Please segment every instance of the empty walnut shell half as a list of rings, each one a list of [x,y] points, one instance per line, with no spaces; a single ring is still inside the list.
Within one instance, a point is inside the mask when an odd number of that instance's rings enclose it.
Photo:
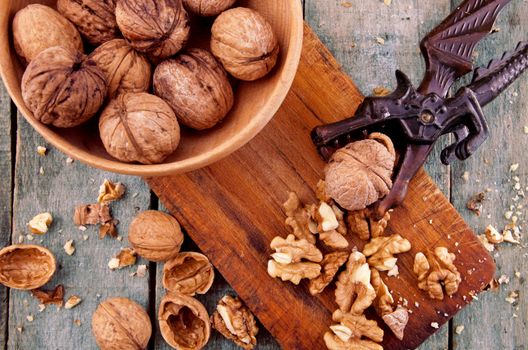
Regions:
[[[56,261],[54,255],[47,249],[43,247],[35,245],[11,245],[0,250],[0,283],[10,288],[26,290],[31,290],[39,288],[48,282],[53,275],[56,269]]]
[[[103,112],[99,121],[99,127],[101,139],[108,153],[119,160],[126,162],[138,162],[144,164],[154,164],[161,163],[164,159],[175,151],[180,141],[180,128],[174,113],[168,104],[158,97],[145,93],[125,93],[112,100]]]
[[[225,117],[232,107],[234,102],[233,91],[224,69],[208,51],[200,49],[189,49],[174,59],[163,61],[155,70],[153,81],[155,94],[164,99],[173,109],[181,123],[193,129],[202,130],[210,128],[216,125]]]
[[[183,7],[182,0],[118,0],[116,6],[116,17],[118,25],[123,35],[132,47],[139,51],[147,54],[156,61],[166,58],[175,54],[183,48],[187,41],[190,33],[190,27],[188,14]]]
[[[213,283],[214,279],[214,269],[206,256],[202,254],[194,252],[184,252],[179,254],[164,265],[163,274],[163,285],[167,290],[193,296],[197,293],[204,294],[209,290]]]
[[[115,38],[119,36],[115,15],[115,0],[57,0],[57,7],[58,11],[75,24],[83,36],[93,45],[98,45]]]
[[[79,33],[73,24],[56,11],[49,7],[39,4],[31,4],[17,12],[13,20],[12,26],[13,30],[14,47],[18,55],[27,63],[31,61],[40,53],[46,49],[57,46],[61,46],[72,51],[83,51],[83,44]]]
[[[67,128],[77,126],[85,122],[95,115],[105,100],[107,90],[106,79],[101,69],[97,67],[93,61],[87,60],[85,55],[79,52],[70,51],[61,47],[53,47],[42,52],[29,64],[22,78],[22,96],[27,106],[33,113],[35,118],[45,124],[51,124],[60,128]]]
[[[150,87],[152,73],[150,63],[145,57],[133,49],[122,39],[115,39],[105,43],[94,50],[90,57],[105,74],[108,84],[108,97],[113,98],[119,94],[127,92],[146,92]]]
[[[152,327],[150,319],[144,308],[132,300],[125,298],[110,298],[101,303],[97,308],[92,317],[92,331],[95,337],[97,344],[101,350],[118,350],[133,349],[135,350],[146,349],[152,332]]]
[[[208,342],[210,335],[210,323],[207,311],[203,305],[195,298],[178,293],[170,293],[162,298],[159,308],[158,318],[160,331],[163,337],[168,344],[174,348],[180,350],[198,350],[203,348]]]
[[[152,210],[148,210],[140,213],[134,218],[129,227],[128,238],[129,242],[139,255],[151,261],[159,262],[168,260],[178,255],[184,239],[180,226],[177,220],[172,216],[159,211]]]
[[[235,0],[183,0],[185,8],[189,11],[196,15],[205,17],[209,17],[216,16],[228,9],[237,1]]]
[[[264,17],[252,9],[239,7],[225,11],[216,19],[212,27],[211,49],[213,53],[221,62],[226,70],[237,79],[248,81],[254,81],[268,74],[276,64],[279,52],[279,46],[278,41],[271,26]]]

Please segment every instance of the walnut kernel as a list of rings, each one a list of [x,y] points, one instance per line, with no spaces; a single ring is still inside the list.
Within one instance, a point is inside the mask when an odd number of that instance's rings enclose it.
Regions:
[[[382,346],[377,343],[382,343],[384,334],[383,330],[378,326],[376,321],[367,319],[364,315],[359,315],[343,313],[341,310],[336,310],[332,316],[333,320],[339,323],[330,327],[332,331],[325,333],[324,340],[326,345],[329,350],[343,350],[347,349],[362,350],[383,350]]]
[[[311,219],[310,210],[305,206],[303,206],[296,193],[290,191],[288,199],[283,205],[287,217],[284,223],[291,228],[294,235],[300,239],[306,239],[309,243],[316,244],[316,237],[313,235],[318,231],[313,227],[318,225]]]
[[[309,288],[310,294],[314,295],[322,293],[325,288],[331,283],[340,267],[345,264],[348,258],[349,254],[346,252],[331,252],[333,253],[326,254],[321,262],[322,269],[322,273],[317,277],[309,281]]]
[[[40,234],[38,235],[46,234],[53,221],[53,218],[51,214],[46,212],[47,213],[42,213],[37,215],[30,220],[28,224],[28,226],[30,230],[33,234]]]
[[[233,341],[238,345],[245,349],[253,349],[256,345],[257,341],[256,336],[258,332],[258,328],[253,315],[249,309],[236,297],[232,297],[226,294],[219,302],[216,310],[211,318],[211,322],[214,328],[218,331],[225,337]]]
[[[370,238],[374,238],[379,237],[383,235],[390,219],[390,213],[386,212],[381,220],[376,220],[371,216],[371,211],[367,209],[349,212],[348,211],[347,220],[347,225],[350,232],[357,235],[360,239],[365,240],[369,240]]]
[[[454,264],[455,254],[451,253],[444,247],[436,247],[434,252],[427,257],[421,252],[417,253],[415,257],[413,270],[419,281],[418,286],[421,289],[427,291],[431,299],[444,300],[444,290],[446,295],[451,296],[457,292],[461,280],[461,276]]]
[[[117,200],[121,199],[125,193],[126,189],[125,185],[120,182],[114,183],[106,178],[100,187],[97,201],[100,203],[106,203]]]
[[[178,292],[187,295],[193,296],[197,293],[204,294],[211,288],[214,280],[214,269],[206,256],[202,254],[194,252],[183,252],[166,262],[163,269],[163,284],[164,288],[171,292]]]
[[[373,238],[370,242],[366,244],[363,250],[363,254],[368,257],[368,262],[370,266],[374,267],[380,271],[389,271],[396,265],[397,259],[394,255],[407,252],[411,249],[411,243],[406,239],[397,234],[395,234],[390,236]]]

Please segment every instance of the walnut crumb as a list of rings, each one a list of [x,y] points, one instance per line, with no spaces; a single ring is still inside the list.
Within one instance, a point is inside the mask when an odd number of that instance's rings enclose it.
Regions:
[[[37,153],[41,156],[46,156],[47,152],[47,148],[43,146],[37,146]]]
[[[431,327],[437,329],[439,329],[439,325],[438,322],[431,322]]]
[[[71,309],[78,305],[82,300],[81,298],[75,295],[74,295],[69,297],[64,306],[66,310],[67,309]]]
[[[27,315],[26,318],[28,322],[33,322],[34,320],[34,316],[32,315]]]
[[[464,325],[460,325],[455,328],[455,333],[459,335],[463,333],[461,332],[463,332],[465,328]]]
[[[71,256],[74,254],[75,250],[74,241],[72,240],[68,240],[63,247],[67,255]]]

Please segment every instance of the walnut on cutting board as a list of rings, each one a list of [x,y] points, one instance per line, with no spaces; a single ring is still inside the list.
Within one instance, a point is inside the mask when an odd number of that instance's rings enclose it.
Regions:
[[[296,193],[290,192],[288,196],[288,199],[283,205],[287,217],[285,220],[285,224],[291,228],[294,235],[300,239],[305,239],[312,244],[316,244],[316,238],[314,234],[318,231],[314,228],[318,225],[311,219],[310,208],[302,204]]]
[[[321,262],[322,271],[320,275],[309,282],[309,290],[312,295],[320,294],[332,281],[337,273],[340,267],[345,264],[349,256],[348,252],[339,251],[326,254]]]
[[[440,300],[444,300],[444,291],[449,296],[454,295],[458,290],[459,285],[461,281],[461,276],[454,264],[455,254],[449,252],[447,248],[443,247],[437,247],[432,254],[426,255],[420,252],[416,254],[414,262],[413,270],[419,281],[418,286],[422,290],[427,291],[431,299]]]
[[[346,221],[349,232],[356,235],[361,239],[367,241],[372,238],[379,237],[383,235],[390,219],[390,214],[387,210],[382,219],[378,220],[373,218],[369,209],[362,209],[364,210],[350,211],[348,212]]]
[[[364,315],[357,315],[348,313],[344,313],[340,310],[336,310],[332,316],[333,321],[337,323],[329,327],[333,332],[325,332],[324,339],[326,345],[329,350],[383,350],[383,348],[379,343],[383,342],[384,331],[378,326],[376,321],[367,319]]]
[[[397,234],[389,236],[373,238],[370,242],[365,245],[363,252],[364,255],[368,257],[368,262],[370,266],[374,267],[380,271],[389,271],[396,265],[397,259],[394,255],[407,252],[411,249],[411,243],[406,239]]]
[[[256,336],[259,330],[255,319],[249,308],[247,308],[239,298],[226,295],[220,300],[214,313],[211,318],[212,326],[225,337],[231,340],[244,349],[251,349],[255,348],[257,341]]]

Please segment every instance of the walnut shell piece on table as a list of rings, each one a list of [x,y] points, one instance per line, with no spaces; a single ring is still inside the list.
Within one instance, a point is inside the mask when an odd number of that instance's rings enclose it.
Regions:
[[[92,317],[92,331],[95,337],[97,344],[101,350],[140,349],[146,349],[152,333],[152,327],[150,319],[144,308],[135,302],[126,298],[119,297],[108,299],[99,304]]]
[[[54,255],[46,248],[36,245],[11,245],[0,250],[0,283],[10,288],[25,290],[31,290],[39,288],[48,282],[53,275],[56,269],[56,261]]]
[[[193,296],[196,294],[205,294],[212,286],[214,279],[214,269],[209,260],[205,255],[194,252],[183,252],[165,263],[163,270],[163,279],[162,281],[164,288],[171,292],[178,292],[187,295]]]
[[[145,93],[126,93],[117,96],[104,110],[99,121],[99,128],[101,139],[107,152],[114,157],[124,162],[138,162],[144,164],[157,164],[162,162],[177,149],[180,141],[180,129],[177,119],[169,105],[156,96]]]
[[[128,236],[128,240],[137,253],[144,258],[152,261],[159,262],[166,261],[178,255],[184,239],[180,226],[177,220],[172,216],[159,211],[149,210],[140,213],[134,218],[129,227]]]
[[[271,71],[276,64],[280,50],[277,38],[270,23],[259,13],[249,8],[238,7],[233,9],[228,10],[219,15],[212,26],[211,49],[215,57],[217,57],[229,73],[236,78],[245,81],[253,81],[263,77]]]
[[[248,350],[255,348],[257,341],[256,336],[259,330],[257,324],[253,315],[247,306],[237,297],[225,295],[219,302],[215,311],[211,318],[212,326],[225,337],[231,340],[241,347]]]
[[[206,17],[211,17],[216,16],[228,9],[237,1],[235,0],[183,0],[184,5],[187,10],[192,13],[199,16]]]
[[[234,104],[234,94],[226,73],[222,67],[207,50],[193,48],[185,51],[174,59],[167,60],[158,65],[155,71],[153,81],[155,94],[165,100],[172,108],[182,124],[194,129],[202,130],[211,128],[223,120]]]
[[[30,4],[16,13],[12,24],[14,44],[15,49],[18,55],[27,63],[31,62],[39,53],[49,48],[57,46],[61,46],[72,51],[83,51],[83,45],[81,37],[74,25],[59,13],[50,7],[39,4]]]
[[[91,45],[99,45],[105,42],[113,39],[119,36],[119,32],[115,17],[115,0],[57,0],[57,7],[58,11],[75,24],[81,33],[88,41]]]
[[[71,51],[61,47],[52,47],[40,53],[28,66],[22,78],[22,96],[25,103],[36,119],[44,124],[50,124],[56,127],[65,128],[77,126],[87,121],[97,113],[106,98],[107,84],[104,74],[101,69],[97,67],[93,61],[86,59],[85,55],[77,51]]]
[[[208,313],[204,306],[195,298],[176,292],[165,295],[162,299],[159,308],[158,316],[159,326],[162,336],[169,345],[175,349],[182,350],[198,350],[203,348],[208,342],[210,335],[210,322]]]
[[[115,39],[105,43],[94,50],[89,58],[94,61],[97,65],[105,74],[108,84],[108,94],[109,98],[113,98],[119,94],[127,92],[144,92],[148,91],[150,87],[152,71],[150,63],[146,58],[127,44],[125,40],[121,39]]]
[[[147,54],[154,60],[161,60],[177,53],[186,45],[190,32],[189,16],[183,7],[182,0],[117,0],[116,7],[116,18],[118,26],[125,38],[132,47],[141,52]]]
[[[338,203],[341,207],[350,211],[361,210],[374,203],[389,193],[392,186],[391,178],[395,163],[395,152],[391,140],[386,136],[375,132],[367,139],[350,143],[334,153],[329,163],[325,168],[325,192]]]

